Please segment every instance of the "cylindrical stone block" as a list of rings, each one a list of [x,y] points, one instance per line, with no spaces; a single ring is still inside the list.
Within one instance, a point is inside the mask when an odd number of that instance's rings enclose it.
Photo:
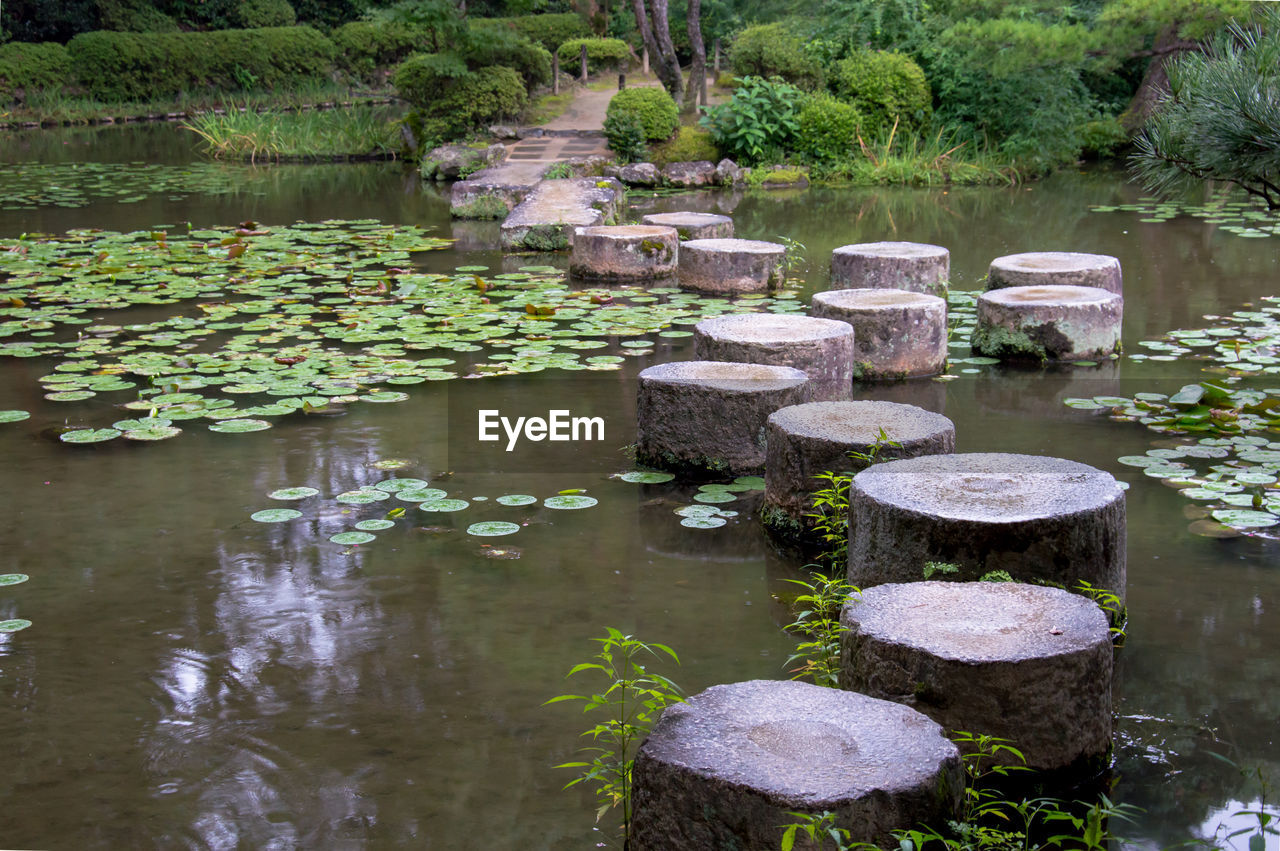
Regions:
[[[812,297],[811,312],[815,316],[847,322],[854,328],[854,380],[874,381],[895,380],[939,374],[946,368],[947,350],[947,305],[943,298],[899,289],[859,288],[819,292]]]
[[[780,408],[809,401],[809,381],[804,372],[790,367],[710,361],[663,363],[640,372],[637,402],[637,460],[643,464],[697,477],[761,473],[765,459],[764,428],[768,415]]]
[[[667,708],[636,755],[633,771],[633,813],[631,847],[637,851],[701,851],[730,848],[745,851],[777,851],[786,825],[797,821],[791,813],[834,813],[837,826],[851,831],[853,841],[895,843],[891,832],[924,824],[943,824],[958,812],[963,785],[959,753],[937,724],[906,706],[857,694],[793,681],[752,681],[715,686]]]
[[[959,730],[1004,738],[1023,753],[1029,769],[1075,775],[1097,772],[1111,745],[1113,650],[1106,614],[1090,599],[1055,588],[1008,582],[921,582],[881,585],[863,590],[842,611],[840,687],[908,705],[929,716],[946,730]]]
[[[899,289],[946,298],[950,273],[950,258],[948,249],[936,245],[906,242],[879,242],[841,246],[833,251],[830,270],[832,288],[876,288]]]
[[[946,579],[976,580],[993,571],[1005,571],[1017,581],[1042,582],[1074,590],[1082,580],[1125,597],[1125,512],[1123,491],[1110,474],[1081,463],[1060,458],[1003,453],[928,455],[873,465],[854,476],[850,491],[849,582],[862,588],[886,583],[922,581],[926,562],[946,563],[958,569]]]
[[[826,484],[816,476],[824,472],[856,472],[868,466],[867,459],[851,457],[851,452],[881,461],[954,451],[955,427],[947,417],[910,405],[877,401],[835,401],[804,404],[778,410],[766,420],[765,496],[760,516],[766,527],[784,542],[808,548],[821,543],[810,539],[815,520],[812,494]]]
[[[1034,287],[1013,287],[989,291],[979,296],[977,306],[977,325],[970,340],[973,350],[986,356],[1012,360],[1065,361],[1102,359],[1118,351],[1121,338],[1123,301],[1120,296],[1099,288],[1070,286],[1038,286]]]
[[[1118,259],[1113,256],[1071,252],[1035,252],[1003,256],[991,261],[988,272],[987,290],[1012,287],[1058,285],[1096,287],[1119,295],[1123,293],[1121,267]]]
[[[678,262],[679,238],[675,228],[649,225],[578,227],[574,232],[570,265],[570,273],[577,277],[604,280],[650,280],[668,277],[675,273]]]
[[[675,227],[682,241],[705,239],[723,239],[732,238],[734,233],[733,220],[727,216],[698,212],[679,212],[648,214],[642,217],[642,224]]]
[[[804,372],[810,379],[811,398],[815,400],[847,400],[851,394],[854,346],[854,331],[847,323],[806,316],[753,313],[716,317],[699,322],[695,327],[694,356],[700,360],[753,363],[793,367]]]
[[[683,289],[712,294],[763,293],[773,289],[785,281],[785,245],[765,241],[736,239],[697,239],[681,243],[679,258],[679,285]]]

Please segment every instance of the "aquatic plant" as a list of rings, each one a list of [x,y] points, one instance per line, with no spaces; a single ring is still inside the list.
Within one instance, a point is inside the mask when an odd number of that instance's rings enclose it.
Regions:
[[[544,705],[566,702],[582,702],[584,713],[602,710],[607,718],[581,733],[593,743],[580,749],[590,759],[564,763],[556,767],[580,769],[580,775],[565,785],[566,789],[584,782],[594,785],[598,804],[597,821],[612,808],[622,807],[621,826],[625,848],[631,825],[632,771],[636,750],[667,705],[683,701],[680,688],[665,676],[650,672],[641,661],[648,656],[680,663],[674,650],[664,644],[643,642],[609,626],[604,637],[591,639],[600,646],[592,661],[575,665],[569,672],[568,678],[580,673],[591,673],[604,677],[603,691],[589,695],[563,694],[547,700]]]
[[[839,687],[841,637],[848,630],[841,621],[841,610],[860,590],[849,584],[847,578],[815,572],[809,581],[792,579],[786,581],[804,588],[806,592],[791,599],[791,605],[795,607],[794,621],[784,629],[802,639],[785,664],[800,662],[799,666],[791,669],[792,679],[808,679],[816,685],[835,688]]]
[[[365,108],[301,112],[263,112],[241,111],[233,107],[221,113],[203,113],[187,120],[180,126],[201,138],[201,149],[213,159],[241,159],[250,161],[311,160],[342,158],[390,158],[401,144],[395,121],[402,109],[389,114],[386,110]]]

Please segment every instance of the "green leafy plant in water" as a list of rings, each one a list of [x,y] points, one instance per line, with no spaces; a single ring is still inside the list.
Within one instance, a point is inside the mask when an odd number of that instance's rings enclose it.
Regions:
[[[1258,788],[1258,797],[1256,803],[1249,808],[1237,810],[1231,814],[1232,819],[1242,818],[1252,819],[1253,823],[1226,833],[1217,847],[1234,847],[1230,840],[1246,834],[1249,838],[1249,851],[1265,851],[1269,837],[1280,837],[1280,817],[1274,812],[1268,811],[1267,803],[1272,787],[1269,779],[1260,766],[1255,766],[1252,770],[1242,767],[1224,755],[1208,752],[1214,757],[1226,763],[1237,770],[1243,778],[1248,779],[1252,776]],[[1215,840],[1227,825],[1219,824],[1214,833]]]
[[[1077,592],[1089,597],[1101,608],[1108,618],[1109,628],[1113,644],[1117,647],[1122,647],[1125,641],[1127,625],[1127,608],[1119,596],[1113,591],[1103,588],[1098,588],[1086,581],[1080,580],[1077,585]]]
[[[779,235],[776,239],[786,247],[783,264],[785,278],[790,278],[793,272],[803,264],[807,249],[804,244],[790,237]]]
[[[819,482],[824,482],[825,486],[815,491],[810,498],[814,511],[804,515],[814,520],[813,531],[826,548],[818,557],[819,564],[831,569],[843,569],[847,565],[849,537],[848,521],[849,509],[849,489],[855,472],[839,472],[825,471],[814,476]],[[866,451],[852,450],[847,453],[848,457],[855,462],[858,470],[868,467],[885,459],[880,456],[885,448],[898,448],[902,444],[891,439],[884,428],[880,427],[871,445]]]
[[[792,811],[787,813],[797,821],[785,826],[780,847],[781,851],[792,851],[797,837],[802,834],[810,840],[810,847],[817,849],[825,849],[827,840],[830,840],[835,851],[848,851],[856,846],[851,843],[851,834],[848,829],[837,826],[835,822],[835,814],[829,811],[816,814]]]
[[[939,576],[957,574],[960,570],[959,566],[953,563],[933,561],[926,561],[922,569],[922,575],[925,580],[930,580],[935,576]]]
[[[650,672],[640,661],[646,657],[667,658],[679,664],[679,659],[674,650],[664,644],[643,642],[609,626],[604,637],[591,639],[601,645],[591,661],[575,665],[567,676],[588,672],[602,676],[605,681],[605,690],[588,695],[563,694],[546,701],[545,705],[573,701],[583,702],[583,713],[601,710],[608,718],[581,733],[593,743],[580,749],[590,759],[560,764],[556,767],[580,769],[580,775],[566,785],[565,789],[587,781],[596,787],[597,821],[611,809],[621,806],[624,849],[628,843],[631,823],[632,771],[636,750],[666,706],[683,700],[679,687],[667,677]]]
[[[799,580],[785,580],[805,589],[806,593],[796,596],[792,602],[796,609],[795,620],[784,629],[802,639],[785,664],[800,662],[799,666],[789,669],[793,679],[809,679],[816,685],[836,688],[839,684],[841,637],[848,629],[841,622],[841,611],[852,596],[860,592],[844,578],[815,572],[811,581]]]

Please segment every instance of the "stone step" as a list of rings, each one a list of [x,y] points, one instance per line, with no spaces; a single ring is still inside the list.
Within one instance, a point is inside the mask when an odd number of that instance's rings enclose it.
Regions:
[[[452,184],[450,198],[451,214],[456,218],[491,219],[503,219],[521,203],[541,180],[548,164],[544,162],[509,162],[476,172],[464,180]]]
[[[621,183],[611,178],[571,178],[540,181],[508,215],[501,226],[501,241],[504,250],[556,251],[569,249],[575,228],[616,224],[622,213],[625,200],[625,190]]]

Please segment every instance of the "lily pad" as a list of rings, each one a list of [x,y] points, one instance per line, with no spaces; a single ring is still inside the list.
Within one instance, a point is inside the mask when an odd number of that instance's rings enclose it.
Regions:
[[[29,580],[29,576],[25,574],[16,573],[0,575],[0,587],[19,584]]]
[[[705,529],[717,528],[725,525],[727,520],[719,516],[691,516],[682,518],[680,525],[688,528]]]
[[[521,527],[515,523],[500,521],[487,521],[470,525],[466,530],[468,534],[485,537],[509,535],[519,531]]]
[[[121,433],[113,429],[79,429],[62,433],[58,438],[63,442],[73,444],[84,444],[99,443],[119,437]]]
[[[257,511],[250,516],[252,520],[263,523],[276,523],[296,519],[303,516],[302,512],[295,509],[269,509]]]
[[[26,420],[30,417],[30,413],[24,410],[0,410],[0,423],[8,423]]]
[[[633,471],[622,474],[618,477],[620,480],[631,483],[652,484],[658,484],[672,481],[675,477],[673,473],[642,471]]]
[[[305,499],[320,494],[319,490],[315,488],[304,486],[278,489],[269,493],[268,497],[272,499],[289,501]]]
[[[465,500],[457,499],[436,499],[428,501],[422,503],[418,506],[420,510],[428,512],[454,512],[463,510],[469,507],[470,503]]]
[[[510,506],[514,507],[532,504],[537,502],[537,498],[531,495],[517,494],[510,494],[497,497],[496,502],[505,506]]]
[[[370,488],[364,488],[345,492],[335,497],[336,501],[347,504],[368,504],[390,498],[390,494],[383,491]]]
[[[122,435],[125,439],[137,441],[156,441],[168,439],[178,436],[182,433],[182,429],[169,425],[152,425],[144,427],[125,430]]]
[[[368,543],[377,539],[374,535],[363,531],[354,531],[335,534],[328,539],[332,542],[343,545],[356,545]]]
[[[253,419],[227,419],[215,423],[209,426],[210,431],[222,433],[249,433],[268,429],[272,427],[272,423],[263,420]]]
[[[428,482],[424,480],[415,478],[392,478],[375,484],[374,487],[379,490],[394,494],[403,490],[416,490],[428,487]]]
[[[1226,525],[1236,528],[1260,528],[1269,527],[1280,523],[1280,517],[1269,512],[1241,509],[1224,509],[1211,512],[1213,518]]]
[[[14,633],[32,626],[32,621],[24,619],[9,619],[0,621],[0,633]]]
[[[369,532],[382,530],[393,527],[395,522],[387,519],[370,519],[356,523],[355,528],[359,530]]]
[[[546,508],[569,510],[589,508],[597,504],[598,500],[588,496],[570,495],[568,496],[559,496],[547,498],[542,502]]]

